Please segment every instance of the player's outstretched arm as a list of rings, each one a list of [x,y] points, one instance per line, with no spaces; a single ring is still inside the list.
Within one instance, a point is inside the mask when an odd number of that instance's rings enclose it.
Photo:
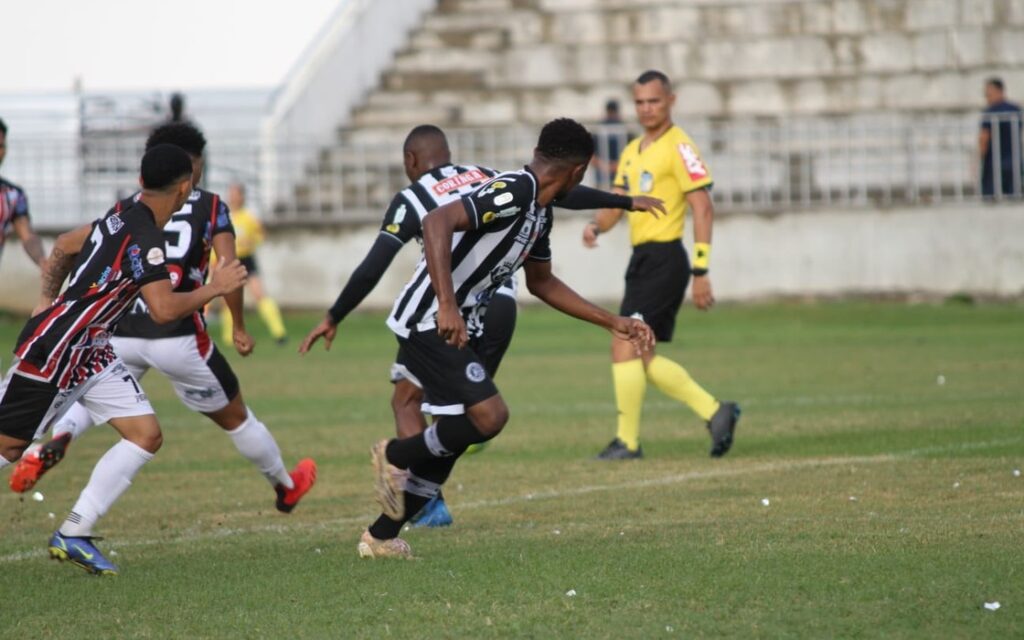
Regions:
[[[13,227],[18,236],[25,251],[32,261],[38,265],[40,269],[44,268],[46,257],[40,238],[33,230],[29,221],[28,217],[16,217],[13,222]]]
[[[325,342],[325,350],[329,350],[337,332],[337,327],[351,311],[355,309],[376,286],[387,270],[404,243],[393,236],[385,236],[382,232],[377,238],[368,253],[354,271],[338,297],[321,322],[308,333],[299,346],[298,352],[305,355],[321,337]]]
[[[216,297],[224,295],[244,286],[246,281],[246,270],[237,259],[229,262],[222,259],[215,265],[208,284],[189,292],[175,292],[169,279],[160,279],[141,286],[141,294],[149,309],[151,318],[158,324],[172,322],[195,312]]]
[[[462,348],[468,343],[468,335],[465,323],[459,311],[455,295],[451,271],[452,237],[455,230],[467,230],[471,228],[471,223],[465,207],[461,201],[455,201],[432,211],[423,219],[424,254],[431,281],[439,306],[437,317],[437,331],[449,344]]]
[[[709,191],[705,189],[699,189],[686,194],[686,199],[692,211],[693,221],[695,254],[693,258],[693,281],[692,294],[695,305],[701,310],[708,310],[714,305],[714,299],[710,279],[707,268],[710,251],[714,210]]]
[[[244,286],[224,295],[225,304],[230,312],[232,320],[232,340],[237,352],[244,357],[250,355],[254,348],[254,341],[246,329],[244,315]],[[222,261],[226,264],[230,263],[236,259],[236,238],[233,232],[223,231],[213,236],[213,247],[218,258],[218,262]]]
[[[70,272],[75,260],[91,233],[92,225],[87,224],[57,236],[49,258],[44,260],[42,267],[42,284],[39,303],[34,311],[33,315],[49,307],[59,295],[64,281]]]
[[[525,266],[527,286],[531,293],[552,307],[571,316],[605,328],[619,338],[633,343],[638,352],[646,351],[654,346],[654,337],[648,325],[640,320],[615,315],[583,298],[552,273],[550,261],[528,261]]]

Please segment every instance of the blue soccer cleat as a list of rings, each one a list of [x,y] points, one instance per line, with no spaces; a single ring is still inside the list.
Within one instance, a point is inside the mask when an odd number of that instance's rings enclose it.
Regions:
[[[118,567],[105,558],[92,541],[100,538],[90,537],[65,537],[57,530],[50,539],[48,551],[51,558],[61,561],[69,561],[94,575],[118,575]]]
[[[453,522],[453,518],[444,501],[443,497],[439,495],[430,500],[410,523],[412,527],[427,527],[432,528],[450,526]]]

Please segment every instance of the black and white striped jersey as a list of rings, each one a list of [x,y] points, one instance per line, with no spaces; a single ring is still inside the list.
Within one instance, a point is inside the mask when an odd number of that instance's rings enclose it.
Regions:
[[[527,167],[522,170],[502,173],[461,198],[471,223],[471,229],[454,233],[452,241],[452,277],[457,302],[466,314],[486,303],[490,298],[528,260],[549,261],[551,257],[549,238],[552,220],[551,208],[537,205],[538,179]],[[413,331],[426,331],[436,328],[437,299],[430,281],[425,258],[421,258],[412,277],[398,297],[387,321],[388,326],[399,336],[406,337]]]
[[[414,239],[422,241],[422,219],[431,211],[471,193],[482,184],[497,174],[496,170],[472,165],[457,165],[447,164],[429,171],[408,186],[397,193],[390,204],[382,222],[381,233],[404,244]]]

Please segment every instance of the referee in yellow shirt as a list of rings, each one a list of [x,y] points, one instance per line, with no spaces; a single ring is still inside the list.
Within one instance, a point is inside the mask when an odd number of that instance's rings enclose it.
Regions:
[[[662,199],[669,214],[657,217],[641,212],[627,213],[633,251],[626,274],[626,288],[620,315],[641,317],[651,326],[659,343],[671,341],[677,315],[692,273],[694,302],[700,310],[708,310],[714,303],[709,275],[713,211],[709,190],[713,179],[691,138],[670,120],[675,98],[668,76],[658,71],[648,71],[640,75],[633,86],[635,108],[645,134],[629,143],[621,154],[614,183],[616,193],[651,196]],[[648,380],[667,395],[688,406],[706,422],[712,439],[711,456],[720,457],[729,450],[740,411],[736,402],[720,402],[699,385],[681,365],[650,350],[639,356],[629,342],[612,338],[612,371],[618,413],[617,436],[597,457],[604,460],[642,458],[639,434],[642,406]],[[623,210],[603,210],[585,227],[583,239],[586,247],[594,247],[599,234],[612,228],[622,216]],[[695,254],[692,265],[681,242],[687,210],[692,210]]]
[[[273,339],[279,344],[284,344],[287,339],[287,332],[278,306],[275,300],[266,294],[260,274],[255,254],[256,248],[266,239],[263,226],[253,213],[247,208],[244,186],[240,183],[234,183],[229,186],[228,199],[232,222],[236,236],[236,254],[241,263],[246,267],[248,274],[247,287],[257,305],[257,310]],[[225,308],[222,313],[222,336],[226,344],[230,344],[232,340],[232,323],[230,311]]]

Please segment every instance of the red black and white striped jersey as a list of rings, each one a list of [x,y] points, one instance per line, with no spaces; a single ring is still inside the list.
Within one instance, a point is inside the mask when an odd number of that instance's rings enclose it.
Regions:
[[[10,233],[13,223],[16,218],[29,216],[28,200],[23,189],[0,177],[0,252],[2,252],[6,237]]]
[[[91,234],[72,268],[67,289],[49,308],[30,319],[21,333],[14,353],[20,359],[19,374],[53,384],[62,389],[69,389],[100,372],[116,358],[109,341],[112,330],[134,301],[145,284],[170,277],[165,262],[164,239],[151,210],[142,202],[136,202],[123,211],[110,213],[93,223]]]
[[[234,232],[228,207],[217,194],[201,189],[195,189],[180,210],[174,213],[163,229],[164,246],[167,268],[176,291],[188,292],[203,286],[207,278],[213,237],[219,233]],[[194,335],[198,336],[200,352],[206,355],[212,345],[206,333],[205,319],[199,310],[184,319],[160,325],[153,321],[143,299],[137,298],[127,313],[118,324],[114,335],[121,337],[132,337],[150,339]],[[125,209],[139,198],[138,194],[117,203],[112,211]]]

